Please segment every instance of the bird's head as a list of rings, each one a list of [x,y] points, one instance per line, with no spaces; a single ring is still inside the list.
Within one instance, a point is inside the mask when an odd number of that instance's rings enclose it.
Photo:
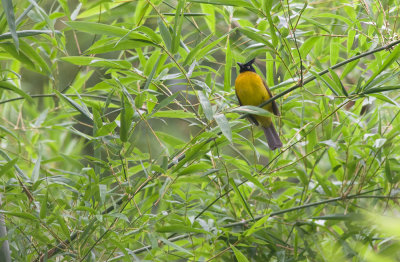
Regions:
[[[244,64],[238,62],[237,64],[238,64],[240,69],[240,73],[248,71],[255,72],[255,70],[253,66],[252,67],[253,62],[254,64],[255,58],[254,58],[248,62]]]

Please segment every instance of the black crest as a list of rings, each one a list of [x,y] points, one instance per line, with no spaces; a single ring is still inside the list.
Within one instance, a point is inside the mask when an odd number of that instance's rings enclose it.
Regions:
[[[253,66],[252,67],[253,62],[254,64],[255,58],[254,58],[248,62],[244,64],[238,62],[237,64],[239,65],[240,69],[240,73],[248,71],[255,72],[255,70]]]

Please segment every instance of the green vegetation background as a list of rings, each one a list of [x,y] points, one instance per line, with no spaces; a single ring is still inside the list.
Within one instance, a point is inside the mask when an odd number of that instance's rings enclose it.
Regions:
[[[0,10],[0,165],[1,210],[7,235],[0,235],[4,254],[14,261],[142,261],[235,261],[400,261],[398,191],[400,174],[399,115],[399,1],[296,1],[229,0],[49,1],[21,1],[2,0]],[[239,107],[234,93],[234,80],[237,74],[236,62],[244,62],[257,57],[255,65],[274,93],[282,115],[273,119],[284,145],[281,150],[269,151],[261,130],[243,118],[246,113],[269,114],[256,107]]]

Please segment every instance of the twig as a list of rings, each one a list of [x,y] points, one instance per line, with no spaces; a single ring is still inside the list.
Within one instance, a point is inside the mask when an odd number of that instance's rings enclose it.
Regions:
[[[342,197],[338,197],[330,199],[298,206],[291,208],[282,210],[268,214],[269,217],[280,215],[298,210],[329,203],[334,202],[342,201],[352,199],[372,198],[377,199],[394,199],[394,198],[398,199],[399,197],[388,196],[382,195],[375,196],[371,195],[363,195],[372,192],[370,191],[359,194],[356,194],[348,196],[344,198]],[[260,220],[267,215],[263,215],[254,218],[254,220],[252,219],[242,221],[228,224],[221,226],[223,228],[228,228],[238,226],[243,226],[250,223]],[[151,250],[153,246],[149,245],[132,251],[132,253],[136,254]],[[187,238],[190,234],[186,234],[178,236],[168,239],[168,240],[172,242],[183,239]]]
[[[384,50],[388,49],[400,43],[400,39],[389,44],[353,57],[337,64],[331,67],[331,69],[335,69],[366,56]],[[342,199],[360,198],[362,197],[354,197],[360,195],[352,195],[345,198],[340,197],[332,199],[309,204],[288,209],[273,213],[269,215],[277,215],[308,207],[324,204],[326,203],[338,201]],[[279,98],[316,79],[315,75],[304,80],[304,83],[299,83],[269,99],[263,103],[259,105],[260,108],[272,102]],[[65,247],[65,245],[69,245],[77,236],[77,232],[74,232],[68,240],[64,241],[64,244],[60,243],[50,250],[47,253],[47,259],[53,256]],[[128,202],[134,197],[137,191],[129,197],[124,196],[119,199],[115,204],[107,208],[102,214],[107,214],[111,212],[115,209],[115,206],[119,206],[123,204],[124,200],[128,200]],[[173,167],[185,158],[185,154],[181,154],[177,159],[175,159],[168,164],[168,169]],[[144,182],[140,187],[141,189],[160,174],[156,172],[152,177]],[[227,227],[248,223],[249,221],[241,221],[243,222],[234,223],[224,226]],[[317,74],[320,76],[330,72],[326,69]],[[211,138],[207,140],[206,139],[205,144],[206,144],[214,140],[216,138]],[[217,199],[208,206],[212,206],[219,199]],[[239,118],[244,118],[249,114],[244,114]],[[43,254],[40,259],[43,260],[46,254]],[[220,196],[222,197],[229,193],[229,191]],[[261,219],[263,217],[256,217],[255,220]],[[380,198],[388,198],[388,196],[383,196]],[[55,94],[47,95],[48,96],[55,96]],[[197,217],[202,214],[203,210]],[[217,134],[217,136],[221,134],[221,132]],[[180,154],[180,153],[174,155],[176,156]],[[18,99],[24,99],[22,97]],[[244,183],[242,183],[237,186],[239,186]]]

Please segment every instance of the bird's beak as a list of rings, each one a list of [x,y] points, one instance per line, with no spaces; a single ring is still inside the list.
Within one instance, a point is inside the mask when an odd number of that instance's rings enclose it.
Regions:
[[[242,67],[243,64],[238,62],[236,63],[240,66],[238,67]]]

